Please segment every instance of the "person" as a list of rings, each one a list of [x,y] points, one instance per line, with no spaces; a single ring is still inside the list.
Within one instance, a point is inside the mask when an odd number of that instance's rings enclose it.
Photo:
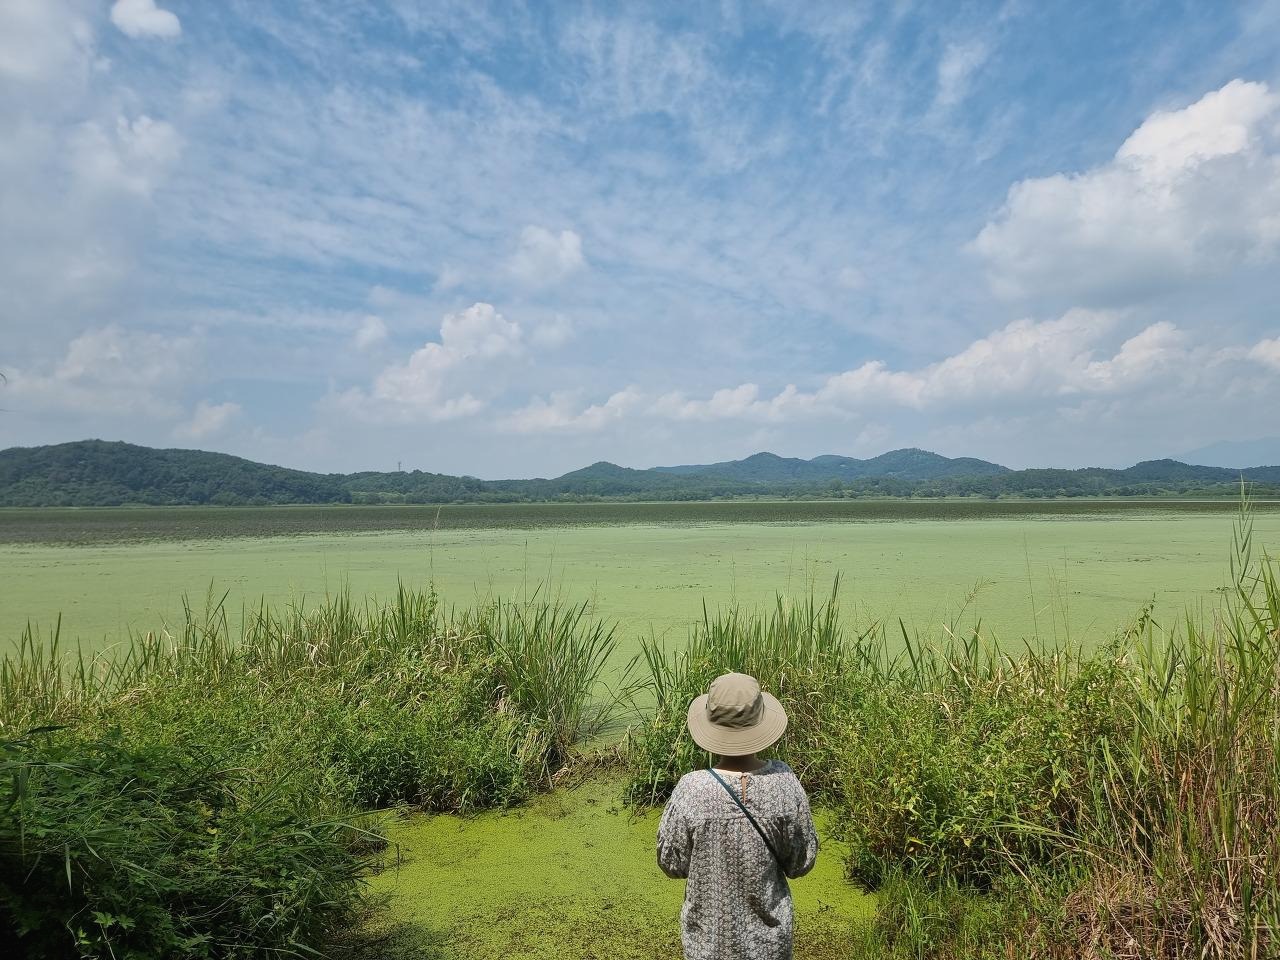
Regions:
[[[793,905],[787,879],[805,875],[815,864],[818,844],[807,795],[790,767],[779,760],[760,761],[758,754],[774,744],[786,729],[787,717],[780,703],[747,674],[731,673],[720,676],[689,707],[687,725],[694,742],[716,757],[712,766],[682,776],[662,813],[657,840],[657,863],[668,876],[687,879],[680,921],[685,960],[791,960],[793,953]]]

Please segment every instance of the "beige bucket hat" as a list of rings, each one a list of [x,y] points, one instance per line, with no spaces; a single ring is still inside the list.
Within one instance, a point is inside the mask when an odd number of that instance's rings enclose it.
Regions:
[[[740,673],[727,673],[713,680],[707,693],[694,698],[688,710],[688,728],[695,742],[706,751],[723,756],[742,756],[762,750],[776,742],[786,730],[788,718],[779,701],[769,693],[762,691],[756,678]]]

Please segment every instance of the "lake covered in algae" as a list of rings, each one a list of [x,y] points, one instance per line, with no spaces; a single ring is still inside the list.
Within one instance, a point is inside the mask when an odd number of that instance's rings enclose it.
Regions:
[[[29,619],[48,629],[61,613],[64,633],[96,647],[179,620],[184,593],[200,607],[207,592],[226,593],[234,622],[243,605],[320,596],[343,589],[371,598],[393,594],[398,579],[415,584],[435,582],[448,602],[461,605],[492,595],[521,597],[549,582],[569,601],[591,601],[595,614],[619,623],[622,657],[636,650],[638,638],[652,631],[679,643],[706,604],[767,605],[776,593],[826,592],[839,574],[844,608],[861,624],[882,620],[935,636],[958,616],[961,627],[981,620],[985,631],[1005,640],[1105,638],[1154,598],[1158,621],[1172,620],[1188,606],[1210,600],[1225,577],[1233,504],[1110,501],[873,501],[766,503],[524,505],[393,508],[191,508],[3,510],[0,519],[0,650],[13,643]],[[1257,505],[1256,541],[1280,545],[1280,504]]]
[[[579,957],[615,960],[666,960],[680,955],[678,918],[685,883],[665,877],[656,867],[655,840],[659,809],[640,816],[620,805],[621,780],[597,777],[537,799],[526,808],[465,818],[447,815],[394,818],[388,824],[392,866],[371,879],[372,893],[386,904],[361,935],[356,956],[436,960]],[[818,815],[822,848],[814,871],[791,883],[796,910],[797,958],[846,957],[874,910],[874,900],[843,879],[844,848],[828,834],[822,813]]]

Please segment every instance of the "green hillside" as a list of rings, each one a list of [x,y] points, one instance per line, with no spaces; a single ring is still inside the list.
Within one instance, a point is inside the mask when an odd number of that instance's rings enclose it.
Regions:
[[[319,474],[266,465],[225,454],[179,449],[157,449],[118,442],[90,440],[31,448],[12,448],[0,451],[0,506],[88,506],[134,504],[270,504],[351,502],[351,495],[339,476]]]
[[[897,477],[909,480],[931,480],[946,477],[998,475],[1010,472],[1007,467],[974,458],[948,458],[916,447],[888,452],[866,460],[834,455],[822,455],[809,460],[782,457],[764,451],[741,460],[702,465],[686,465],[652,468],[657,472],[675,475],[713,477],[734,481],[760,483],[807,481],[816,483],[886,477]]]
[[[806,460],[759,453],[740,461],[641,470],[602,461],[556,478],[489,480],[420,471],[319,474],[267,465],[220,453],[191,450],[149,448],[125,443],[88,440],[58,445],[0,450],[0,506],[86,506],[206,504],[223,505],[369,503],[517,502],[579,500],[699,500],[740,497],[827,498],[879,496],[945,497],[1234,496],[1243,475],[1262,496],[1280,495],[1280,466],[1258,467],[1242,471],[1163,460],[1142,462],[1124,470],[1098,468],[1013,470],[984,460],[945,457],[919,449],[898,450],[864,460],[831,455]]]

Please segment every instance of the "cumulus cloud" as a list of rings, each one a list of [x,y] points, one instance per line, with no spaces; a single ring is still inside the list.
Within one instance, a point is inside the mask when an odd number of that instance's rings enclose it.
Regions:
[[[916,370],[891,370],[883,361],[872,361],[829,378],[815,394],[817,406],[854,407],[868,404],[919,407],[975,400],[987,400],[1014,395],[1068,393],[1100,386],[1106,378],[1102,373],[1088,374],[1099,339],[1116,324],[1115,314],[1075,309],[1058,319],[1047,321],[1018,320],[974,342],[957,354]],[[1132,375],[1139,373],[1140,365],[1136,362],[1125,368]]]
[[[222,431],[243,411],[240,405],[233,402],[212,403],[202,400],[197,403],[190,418],[175,429],[175,435],[188,439],[202,439]]]
[[[791,384],[772,398],[761,398],[758,384],[745,383],[735,387],[718,389],[706,400],[690,399],[681,392],[671,392],[658,397],[653,406],[654,413],[676,421],[699,421],[735,419],[769,422],[780,422],[796,415],[813,404],[813,397],[802,394]]]
[[[644,402],[644,395],[634,387],[630,386],[613,394],[603,402],[575,410],[573,395],[563,392],[553,393],[549,399],[536,398],[527,405],[504,418],[500,424],[503,429],[519,433],[538,433],[552,431],[596,431],[627,416]]]
[[[157,7],[154,0],[116,0],[110,11],[110,18],[117,28],[132,38],[147,37],[170,38],[181,34],[181,25],[177,16],[171,12]]]
[[[84,332],[70,342],[62,359],[46,370],[17,370],[8,378],[13,408],[116,415],[139,415],[157,419],[169,419],[182,415],[176,397],[190,380],[199,352],[199,339],[194,336],[176,336],[132,330],[114,324]]]
[[[1182,110],[1153,112],[1118,149],[1111,162],[1083,173],[1024,180],[1014,184],[997,216],[983,228],[971,246],[986,262],[993,291],[1008,298],[1061,297],[1077,304],[1122,304],[1189,279],[1219,274],[1237,265],[1271,259],[1280,247],[1280,98],[1263,83],[1234,80]]]
[[[518,322],[506,320],[491,304],[479,302],[463,311],[446,315],[441,323],[440,340],[427,342],[404,362],[392,364],[379,373],[368,390],[352,389],[338,396],[337,403],[341,408],[366,419],[411,421],[417,419],[436,421],[454,419],[476,413],[485,406],[465,386],[472,379],[466,376],[484,362],[518,353],[522,344],[522,331]]]
[[[557,283],[585,267],[586,262],[583,256],[581,237],[572,230],[562,230],[558,235],[540,226],[531,225],[525,227],[521,235],[519,246],[510,263],[510,271],[517,280],[529,286],[543,286]]]
[[[1254,345],[1247,354],[1248,358],[1280,371],[1280,337],[1263,340]]]
[[[549,401],[538,399],[509,419],[508,426],[526,433],[544,430],[595,430],[623,417],[637,415],[671,421],[734,421],[782,423],[818,418],[854,419],[874,410],[899,409],[919,411],[961,408],[1003,410],[1011,403],[1070,402],[1079,398],[1122,396],[1171,373],[1226,361],[1230,352],[1195,345],[1173,324],[1163,320],[1149,325],[1109,350],[1104,346],[1122,320],[1118,313],[1077,309],[1050,321],[1017,320],[942,360],[918,368],[896,370],[878,359],[830,376],[809,392],[791,384],[769,397],[754,382],[718,389],[703,400],[678,391],[649,395],[633,386],[602,403],[576,409],[569,394],[554,394]],[[1254,347],[1250,356],[1265,362],[1279,352],[1267,341]]]

